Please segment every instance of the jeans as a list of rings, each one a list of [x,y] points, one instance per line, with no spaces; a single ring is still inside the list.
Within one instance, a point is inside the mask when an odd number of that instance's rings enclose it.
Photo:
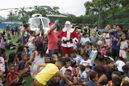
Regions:
[[[54,54],[58,54],[58,49],[53,49],[55,50],[49,50],[49,56],[52,56]]]

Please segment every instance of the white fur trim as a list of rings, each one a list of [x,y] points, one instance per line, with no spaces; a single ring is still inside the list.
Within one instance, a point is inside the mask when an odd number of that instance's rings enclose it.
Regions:
[[[72,28],[63,28],[62,31],[64,32],[68,31],[66,32],[71,32],[71,33],[75,30]]]
[[[62,37],[61,41],[67,41],[67,38],[66,37]]]
[[[69,48],[74,46],[74,44],[69,42],[65,43],[67,44],[63,43],[61,45],[62,47],[66,47]]]
[[[73,43],[77,44],[78,40],[79,39],[75,38],[73,39]]]

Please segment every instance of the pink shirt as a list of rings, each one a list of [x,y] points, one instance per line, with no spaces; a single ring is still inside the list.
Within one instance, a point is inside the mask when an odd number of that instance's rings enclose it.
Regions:
[[[48,50],[58,49],[58,39],[59,33],[56,31],[51,31],[48,35]]]

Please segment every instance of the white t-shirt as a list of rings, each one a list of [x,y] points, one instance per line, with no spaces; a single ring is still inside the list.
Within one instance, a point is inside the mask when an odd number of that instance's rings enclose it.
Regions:
[[[87,76],[86,71],[82,72],[80,75],[81,79],[85,79],[83,80],[87,79]]]
[[[80,65],[82,65],[86,66],[87,65],[92,66],[92,63],[90,59],[86,60],[86,62],[83,58],[80,63]]]
[[[121,41],[120,45],[120,49],[124,49],[128,48],[128,44],[127,41]]]
[[[80,64],[80,63],[82,59],[83,58],[79,55],[76,55],[76,58],[73,58],[74,61],[76,61],[76,64]]]
[[[91,42],[89,37],[83,38],[85,37],[81,37],[80,42],[80,43],[84,44],[88,42]]]
[[[69,69],[72,71],[72,67],[70,66],[67,68],[64,66],[59,70],[62,72],[63,76],[64,74],[67,69]]]
[[[118,71],[123,72],[123,71],[122,67],[126,64],[121,60],[117,60],[115,64],[116,64]]]

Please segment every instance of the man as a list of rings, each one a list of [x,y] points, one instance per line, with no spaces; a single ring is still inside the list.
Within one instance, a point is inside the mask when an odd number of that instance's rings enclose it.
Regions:
[[[57,26],[56,28],[58,21],[55,21],[55,23],[50,23],[49,26],[50,24],[50,29],[47,34],[48,40],[48,52],[51,57],[53,54],[58,54],[58,39],[59,33],[58,35]]]
[[[112,56],[115,58],[113,59],[117,59],[119,57],[120,44],[119,43],[120,37],[123,32],[123,27],[119,25],[117,25],[116,31],[112,32]],[[117,57],[117,58],[116,58],[116,57]]]
[[[59,70],[60,70],[60,69],[63,65],[64,64],[60,61],[56,61],[56,62],[57,63],[53,64],[50,63],[45,66],[44,69],[41,70],[36,76],[34,80],[34,86],[46,86],[48,81],[54,76],[54,75],[59,74],[59,76],[63,78],[71,85],[71,82],[61,74]]]
[[[29,24],[24,24],[23,27],[20,28],[21,36],[22,36],[20,41],[22,46],[23,46],[27,43],[27,39],[28,33],[30,30]]]
[[[60,35],[61,37],[61,47],[62,51],[61,49],[62,53],[63,56],[67,54],[71,54],[74,50],[74,47],[75,49],[77,42],[78,44],[77,34],[75,30],[73,29],[70,21],[66,21],[65,24],[65,26],[62,30]]]

